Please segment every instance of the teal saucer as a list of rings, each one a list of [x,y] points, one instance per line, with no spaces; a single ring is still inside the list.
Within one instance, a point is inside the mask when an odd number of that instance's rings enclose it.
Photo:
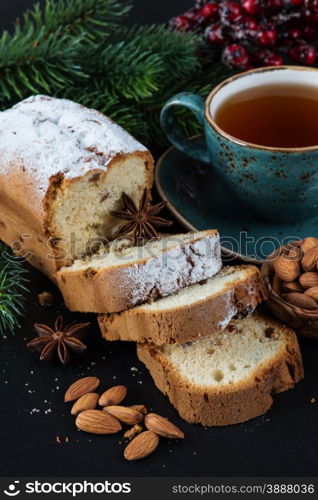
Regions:
[[[226,189],[214,174],[212,168],[195,162],[173,147],[172,147],[161,156],[156,165],[155,180],[157,190],[162,200],[167,201],[167,207],[178,221],[188,230],[218,229],[221,236],[222,249],[227,261],[239,258],[252,263],[260,263],[276,248],[290,241],[300,239],[306,236],[318,236],[318,219],[300,223],[288,224],[273,223],[261,219],[250,210],[238,202]],[[192,139],[194,143],[203,141],[203,137],[196,137]]]

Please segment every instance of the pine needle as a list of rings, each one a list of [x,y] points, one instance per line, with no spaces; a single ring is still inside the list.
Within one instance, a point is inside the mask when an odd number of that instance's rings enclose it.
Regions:
[[[6,246],[2,243],[0,243],[0,335],[4,336],[8,332],[13,332],[19,318],[23,314],[24,308],[24,294],[28,292],[27,285],[26,272],[21,262],[20,258],[13,256]]]

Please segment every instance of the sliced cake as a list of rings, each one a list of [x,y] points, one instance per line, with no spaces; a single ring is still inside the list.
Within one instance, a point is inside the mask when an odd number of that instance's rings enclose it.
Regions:
[[[129,340],[141,343],[146,342],[158,345],[169,343],[185,343],[216,332],[225,328],[234,316],[243,316],[253,311],[258,304],[266,298],[266,292],[261,280],[260,271],[254,266],[244,265],[224,268],[213,277],[205,281],[182,289],[174,294],[120,313],[104,314],[99,316],[99,323],[102,334],[108,340]]]
[[[57,274],[57,281],[64,298],[67,307],[71,310],[102,313],[123,311],[142,303],[170,295],[183,288],[214,276],[222,267],[220,252],[219,234],[214,229],[200,232],[165,236],[149,242],[143,246],[131,246],[130,242],[124,241],[115,241],[106,252],[75,261],[71,266],[61,268]]]
[[[148,150],[119,126],[98,111],[87,108],[69,100],[38,95],[31,97],[0,113],[0,238],[22,255],[27,256],[29,262],[54,279],[56,269],[71,262],[86,253],[101,240],[112,237],[113,231],[120,226],[120,221],[111,215],[111,211],[122,209],[122,191],[130,195],[134,201],[138,202],[145,187],[151,190],[153,178],[153,159]]]
[[[168,344],[161,346],[151,346],[147,344],[138,344],[137,351],[139,359],[144,362],[151,374],[157,387],[167,396],[182,418],[189,422],[202,424],[206,426],[218,426],[242,422],[265,413],[273,403],[272,394],[288,390],[303,377],[302,359],[296,335],[293,331],[282,324],[258,313],[254,313],[244,319],[232,321],[225,330],[186,344]]]

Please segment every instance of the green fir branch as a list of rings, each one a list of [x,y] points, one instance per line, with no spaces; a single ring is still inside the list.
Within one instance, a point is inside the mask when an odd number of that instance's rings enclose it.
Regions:
[[[174,93],[193,90],[204,94],[218,78],[218,70],[225,75],[224,67],[216,62],[218,56],[211,51],[206,51],[200,36],[193,33],[180,33],[161,25],[142,26],[127,28],[119,24],[130,8],[130,0],[47,0],[43,9],[37,4],[16,23],[11,34],[4,32],[0,38],[0,107],[4,109],[31,94],[44,93],[58,97],[66,97],[104,112],[148,145],[165,143],[159,124],[160,109]],[[197,132],[198,128],[195,118],[190,114],[186,120],[182,120],[185,114],[182,110],[177,112],[181,119],[181,125],[191,133]]]
[[[0,335],[4,336],[8,332],[13,332],[15,326],[17,325],[19,317],[23,314],[24,306],[24,295],[27,291],[27,286],[26,272],[21,263],[21,259],[12,255],[4,244],[0,242]]]
[[[27,10],[22,17],[22,24],[26,27],[32,25],[36,31],[41,31],[44,26],[47,33],[53,33],[59,30],[70,33],[72,37],[80,35],[88,36],[94,39],[98,36],[103,38],[109,34],[110,30],[115,28],[125,15],[127,15],[131,7],[131,0],[46,0],[43,10],[37,2],[32,9]]]

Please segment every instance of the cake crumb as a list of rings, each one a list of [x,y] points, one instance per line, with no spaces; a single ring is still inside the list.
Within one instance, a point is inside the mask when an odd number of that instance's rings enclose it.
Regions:
[[[54,297],[53,296],[50,292],[44,291],[42,293],[38,294],[38,299],[40,306],[45,307],[51,307],[54,301]]]
[[[310,402],[311,404],[312,402],[312,404],[316,402],[316,398],[315,397],[311,397]]]
[[[61,444],[61,440],[59,436],[56,436],[56,443]]]
[[[146,409],[145,405],[133,405],[129,407],[143,414],[144,415],[148,414],[147,413],[147,407]]]
[[[130,440],[131,440],[143,430],[143,428],[141,425],[137,424],[135,425],[129,429],[124,433],[124,437]]]
[[[69,441],[69,437],[65,437],[65,442],[68,443]]]

